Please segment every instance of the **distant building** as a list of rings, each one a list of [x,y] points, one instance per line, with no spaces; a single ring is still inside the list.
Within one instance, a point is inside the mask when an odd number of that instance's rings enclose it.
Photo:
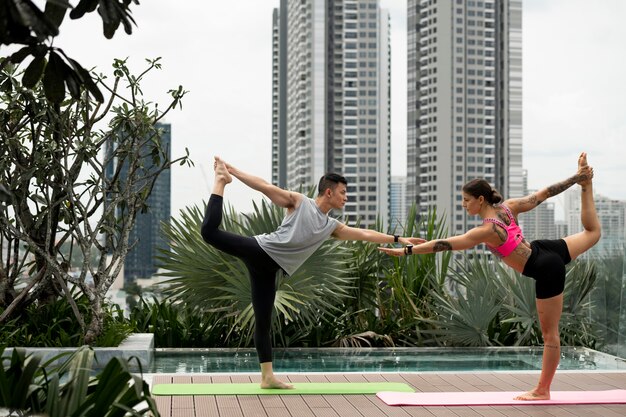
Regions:
[[[124,265],[124,283],[133,282],[139,278],[149,278],[157,272],[156,257],[159,248],[169,249],[169,244],[163,237],[161,233],[161,226],[163,222],[169,222],[171,214],[171,173],[169,169],[160,173],[146,202],[148,208],[145,213],[137,212],[134,228],[130,231],[129,240],[129,245],[134,245],[127,254]],[[166,151],[167,157],[171,157],[171,124],[158,123],[156,127],[162,129],[162,134],[160,138],[162,148]],[[144,160],[144,166],[149,170],[152,165],[152,156],[148,153]],[[106,168],[106,175],[110,178],[113,174],[117,161]],[[120,174],[123,179],[127,174],[127,167],[123,165]],[[107,149],[111,149],[114,143],[109,143]],[[118,210],[117,216],[124,216],[122,212]]]
[[[527,240],[530,241],[538,239],[554,239],[564,237],[557,234],[557,228],[555,222],[555,206],[553,202],[546,201],[529,211],[520,214],[518,219],[524,235]],[[533,193],[535,191],[531,190],[527,194]]]
[[[391,176],[391,186],[390,203],[391,210],[390,226],[391,230],[396,230],[398,234],[402,234],[402,228],[405,224],[407,219],[406,192],[406,176]]]
[[[272,180],[275,184],[294,190],[304,187],[304,191],[317,184],[323,174],[330,171],[342,174],[348,180],[348,200],[343,213],[352,224],[358,222],[363,227],[374,225],[378,219],[388,225],[390,190],[390,24],[388,11],[380,8],[378,0],[280,0],[280,8],[273,11],[272,157]]]
[[[608,255],[623,255],[626,244],[626,201],[615,200],[596,194],[594,198],[596,208],[602,229],[602,236],[599,242],[586,253],[587,256]],[[581,205],[580,190],[578,186],[577,189],[573,188],[565,191],[565,220],[567,223],[569,235],[582,231],[583,227],[581,221]]]
[[[522,0],[482,1],[438,0],[408,0],[407,125],[407,205],[418,204],[418,214],[426,214],[430,208],[436,207],[438,213],[447,215],[450,235],[456,235],[480,224],[480,219],[468,217],[462,207],[461,188],[468,180],[479,177],[485,178],[507,198],[522,197]]]

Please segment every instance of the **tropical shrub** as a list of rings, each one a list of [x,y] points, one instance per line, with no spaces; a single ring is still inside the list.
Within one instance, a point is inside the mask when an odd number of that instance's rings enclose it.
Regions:
[[[23,350],[14,349],[11,357],[3,358],[0,368],[0,406],[9,410],[11,416],[45,415],[49,417],[106,417],[123,416],[128,414],[159,416],[155,401],[151,396],[148,385],[141,377],[130,372],[127,360],[114,358],[108,362],[104,368],[95,375],[91,375],[94,362],[94,352],[87,347],[82,347],[72,354],[63,364],[53,367],[50,364],[59,357],[42,364],[36,355],[25,355]],[[0,358],[3,352],[0,348]]]
[[[58,297],[52,301],[45,303],[34,303],[30,305],[18,316],[0,326],[0,347],[14,346],[25,347],[76,347],[84,344],[84,334],[72,311],[72,307],[65,297]],[[129,335],[133,332],[133,326],[124,317],[122,309],[117,305],[106,302],[103,306],[104,315],[103,330],[98,339],[94,342],[93,346],[106,347],[117,346]],[[89,318],[89,306],[86,297],[78,291],[74,289],[72,296],[78,309],[85,317]]]
[[[449,277],[453,291],[443,289],[433,295],[432,316],[420,319],[433,327],[425,333],[429,333],[436,344],[447,346],[486,346],[537,345],[543,343],[535,305],[534,281],[514,271],[488,256],[481,256],[477,251],[464,257],[465,261],[454,266]],[[580,345],[593,347],[597,338],[590,314],[592,306],[589,300],[589,293],[595,282],[596,274],[593,263],[578,260],[571,263],[568,268],[564,293],[564,307],[560,325],[562,345]]]

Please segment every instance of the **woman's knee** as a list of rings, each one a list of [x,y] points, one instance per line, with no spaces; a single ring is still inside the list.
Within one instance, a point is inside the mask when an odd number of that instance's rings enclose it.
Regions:
[[[560,337],[559,333],[558,328],[554,331],[554,330],[547,331],[542,333],[544,345],[549,345],[556,346],[560,345]]]

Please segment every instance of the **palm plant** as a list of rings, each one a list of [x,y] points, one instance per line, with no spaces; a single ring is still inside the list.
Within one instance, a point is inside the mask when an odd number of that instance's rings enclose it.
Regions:
[[[158,258],[163,268],[167,271],[164,275],[173,278],[168,280],[166,293],[173,298],[201,311],[218,313],[218,319],[228,322],[228,327],[232,329],[225,339],[240,340],[241,344],[250,345],[254,322],[248,273],[242,261],[237,258],[221,252],[203,241],[199,232],[203,217],[200,207],[195,206],[182,210],[180,220],[173,219],[170,226],[164,226],[164,232],[171,245],[171,251],[162,251]],[[337,312],[349,295],[354,279],[348,261],[353,253],[339,241],[328,240],[290,277],[278,272],[277,277],[277,290],[275,302],[274,336],[281,345],[290,344],[299,338],[295,334],[288,338],[282,330],[285,325],[291,323],[300,329],[300,334],[305,334],[331,312]],[[224,230],[247,236],[272,232],[279,226],[284,215],[284,210],[263,200],[260,205],[255,203],[252,214],[238,215],[230,206],[225,211],[222,224]]]
[[[456,264],[449,278],[458,288],[457,291],[444,290],[433,294],[433,315],[421,319],[433,327],[425,332],[431,335],[437,344],[453,346],[536,345],[542,343],[541,333],[537,320],[534,286],[533,280],[507,268],[500,263],[475,252],[471,255],[465,254],[464,262]],[[568,269],[564,294],[564,307],[560,326],[562,343],[566,345],[581,345],[593,347],[596,338],[590,317],[591,305],[589,295],[595,280],[595,266],[591,263],[575,260]]]
[[[130,372],[127,360],[114,358],[107,363],[103,369],[93,376],[94,352],[85,345],[69,356],[63,364],[54,367],[50,365],[64,355],[58,356],[42,364],[36,355],[25,355],[23,350],[14,349],[11,358],[2,358],[0,369],[0,406],[9,409],[11,416],[45,415],[51,417],[119,417],[131,414],[137,416],[146,415],[159,416],[155,401],[151,397],[148,384],[141,377]]]
[[[495,333],[501,334],[496,323],[500,310],[504,292],[499,280],[493,276],[493,269],[488,258],[474,253],[472,257],[466,256],[464,263],[459,262],[451,270],[449,278],[455,291],[448,291],[444,285],[432,294],[432,306],[433,316],[421,318],[424,322],[434,327],[423,332],[432,336],[437,343],[452,346],[490,346],[499,344]]]

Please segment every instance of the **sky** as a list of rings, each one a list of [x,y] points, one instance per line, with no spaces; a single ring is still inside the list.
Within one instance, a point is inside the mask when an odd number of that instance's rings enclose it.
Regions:
[[[280,0],[194,1],[175,2],[163,0],[150,0],[132,8],[137,25],[130,36],[119,30],[111,41],[103,38],[99,16],[64,22],[55,44],[86,67],[96,66],[99,72],[110,73],[113,58],[128,58],[130,67],[140,72],[147,58],[161,57],[162,69],[142,83],[146,97],[163,105],[167,102],[167,90],[181,85],[189,92],[183,100],[183,108],[169,114],[166,121],[172,124],[172,157],[181,156],[188,147],[195,167],[175,167],[172,171],[172,215],[177,217],[180,209],[207,201],[213,180],[213,155],[218,155],[238,168],[266,179],[271,180],[271,74],[272,12]],[[619,179],[626,176],[626,45],[626,0],[523,0],[523,167],[528,170],[528,188],[540,188],[560,181],[575,173],[577,157],[582,150],[588,152],[589,163],[595,168],[595,192],[613,199],[626,200],[626,188]],[[392,175],[406,175],[406,0],[380,0],[381,7],[388,9],[391,17],[392,149]],[[241,211],[249,211],[262,195],[235,181],[227,190],[225,200]]]

